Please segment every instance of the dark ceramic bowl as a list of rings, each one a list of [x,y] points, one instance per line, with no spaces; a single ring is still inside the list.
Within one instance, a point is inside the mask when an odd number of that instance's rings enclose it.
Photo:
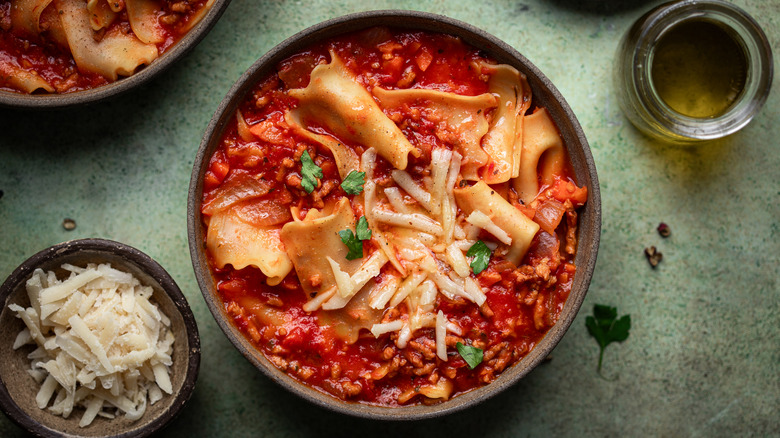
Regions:
[[[158,58],[132,75],[93,89],[63,94],[37,94],[33,95],[0,90],[0,107],[5,107],[35,110],[51,110],[82,106],[110,99],[142,86],[165,71],[172,65],[194,49],[216,23],[230,2],[230,0],[215,0],[209,11],[196,26]]]
[[[212,313],[221,328],[236,347],[251,363],[284,388],[318,405],[338,412],[372,419],[407,420],[435,417],[461,410],[485,400],[511,386],[537,366],[557,344],[573,321],[586,294],[594,269],[600,236],[601,220],[601,200],[596,170],[584,132],[567,103],[550,81],[530,62],[510,46],[484,31],[468,24],[438,15],[408,11],[374,11],[344,16],[318,24],[291,37],[274,48],[250,67],[236,82],[218,108],[207,129],[196,157],[190,185],[188,207],[188,226],[190,251],[198,283]],[[205,232],[200,213],[204,176],[208,168],[210,158],[218,146],[223,132],[238,105],[257,82],[273,72],[281,60],[317,42],[342,34],[374,26],[383,26],[416,29],[455,35],[474,47],[481,49],[500,63],[510,64],[526,75],[536,103],[546,107],[555,121],[566,144],[578,184],[587,186],[589,199],[579,218],[579,247],[575,261],[578,267],[571,293],[557,323],[528,355],[501,375],[495,382],[436,405],[389,408],[344,402],[299,383],[277,369],[252,345],[232,322],[222,303],[210,270],[204,247]]]
[[[143,437],[159,430],[176,416],[190,398],[196,382],[200,363],[200,341],[196,322],[184,296],[170,275],[150,257],[136,249],[118,242],[99,239],[84,239],[61,243],[37,253],[19,266],[0,287],[0,352],[0,407],[12,421],[36,435],[46,437]],[[35,348],[28,345],[13,351],[12,346],[17,335],[25,326],[8,307],[12,303],[28,308],[30,302],[24,285],[36,268],[57,272],[59,279],[63,277],[60,266],[65,263],[81,266],[91,263],[111,263],[112,267],[132,274],[144,284],[153,287],[153,300],[171,320],[171,328],[175,337],[171,375],[173,394],[163,394],[162,399],[150,406],[138,421],[129,421],[121,415],[114,419],[96,418],[91,425],[83,428],[78,426],[83,410],[77,409],[66,419],[38,408],[35,398],[40,386],[26,373],[31,364],[26,355]]]

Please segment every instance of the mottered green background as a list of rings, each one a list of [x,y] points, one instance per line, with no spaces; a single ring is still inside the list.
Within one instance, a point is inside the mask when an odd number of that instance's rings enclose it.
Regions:
[[[575,436],[780,436],[780,122],[780,100],[777,79],[763,111],[741,132],[719,141],[688,148],[665,145],[641,135],[621,114],[610,78],[617,43],[630,24],[659,1],[600,0],[440,1],[283,1],[233,0],[216,26],[192,53],[146,87],[111,101],[79,109],[44,113],[0,110],[0,280],[35,252],[65,240],[87,237],[109,238],[133,245],[153,257],[171,273],[190,302],[199,325],[202,342],[201,372],[194,395],[182,414],[159,434],[172,437],[433,436],[462,437]],[[477,407],[447,417],[411,423],[384,423],[351,418],[325,411],[281,390],[243,358],[217,327],[197,287],[190,260],[186,232],[186,198],[192,164],[203,133],[219,102],[239,75],[268,50],[296,32],[321,21],[352,12],[390,8],[413,9],[443,14],[480,27],[518,49],[555,83],[581,121],[600,175],[604,225],[595,275],[580,315],[547,361],[509,390]],[[602,377],[595,372],[599,348],[584,326],[594,303],[617,306],[620,314],[631,313],[633,325],[628,341],[607,347]],[[775,0],[741,0],[733,2],[747,10],[766,31],[776,57],[780,55],[780,3]],[[25,436],[25,432],[0,415],[0,437]],[[660,265],[652,270],[642,252],[651,244],[664,254]],[[660,221],[669,224],[673,235],[663,240],[655,230]],[[61,224],[66,217],[76,220],[76,230],[66,231]],[[11,346],[0,346],[3,355]]]

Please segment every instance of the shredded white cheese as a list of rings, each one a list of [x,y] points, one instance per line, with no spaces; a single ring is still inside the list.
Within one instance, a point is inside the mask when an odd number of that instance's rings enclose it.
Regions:
[[[405,203],[398,187],[391,187],[383,189],[388,201],[396,212],[406,214],[411,213],[410,209]]]
[[[510,245],[512,241],[511,237],[501,228],[497,225],[486,215],[480,211],[475,210],[468,216],[466,220],[473,225],[474,225],[487,231],[497,238],[498,240],[507,245]]]
[[[374,324],[370,330],[373,335],[377,337],[385,333],[397,331],[401,330],[404,324],[402,320],[396,320],[386,323],[380,323]]]
[[[45,273],[37,268],[26,284],[31,305],[27,309],[12,303],[9,307],[27,326],[16,338],[13,349],[29,344],[39,347],[28,356],[31,361],[30,375],[42,385],[35,399],[38,407],[67,418],[76,406],[84,409],[79,425],[86,428],[97,416],[112,418],[120,411],[130,420],[140,419],[147,407],[162,398],[162,391],[170,395],[173,391],[170,375],[174,339],[169,318],[149,300],[153,291],[130,274],[114,269],[108,264],[90,264],[83,268],[65,264],[61,267],[72,274],[61,282],[52,271]]]
[[[446,260],[456,273],[461,277],[467,277],[470,275],[469,264],[461,249],[454,243],[446,248],[445,253]]]
[[[327,259],[330,263],[333,271],[336,278],[338,293],[333,295],[330,299],[322,304],[323,310],[330,310],[339,309],[345,307],[353,296],[359,291],[373,278],[379,275],[381,269],[389,260],[383,251],[376,251],[371,255],[351,277],[340,269],[339,265],[329,257]],[[347,292],[342,292],[342,288],[348,288]]]
[[[396,292],[401,281],[400,277],[393,276],[387,281],[381,284],[379,288],[374,290],[374,293],[371,297],[369,303],[370,307],[374,309],[384,309],[386,305]]]
[[[355,282],[353,282],[348,273],[344,272],[338,263],[328,256],[326,258],[330,265],[337,285],[338,293],[343,299],[352,295],[356,286]]]
[[[447,321],[442,311],[439,310],[436,317],[435,335],[436,341],[436,345],[437,355],[442,361],[447,361],[446,344]]]
[[[370,278],[377,276],[385,262],[389,260],[399,275],[386,273],[381,281],[370,292],[368,304],[373,309],[393,309],[405,302],[407,310],[390,320],[374,324],[370,331],[375,337],[395,331],[395,343],[398,348],[404,349],[419,328],[434,328],[437,356],[442,360],[447,361],[446,336],[448,332],[463,335],[462,329],[434,307],[439,293],[451,300],[467,300],[481,307],[487,298],[471,268],[465,253],[476,243],[483,229],[496,238],[483,241],[493,251],[499,244],[510,245],[513,239],[483,211],[473,210],[467,218],[459,209],[453,192],[460,179],[461,154],[443,148],[434,148],[431,152],[430,173],[417,182],[407,171],[395,169],[389,173],[394,184],[379,190],[373,179],[376,162],[376,152],[369,148],[361,157],[361,170],[367,173],[363,193],[364,213],[380,250],[375,252],[351,278],[340,268],[338,260],[328,259],[338,286],[317,295],[303,307],[306,311],[342,309]]]
[[[464,280],[464,287],[465,291],[471,298],[471,300],[479,306],[480,306],[486,301],[486,297],[480,286],[476,280],[470,277],[466,277]]]
[[[417,271],[405,279],[398,288],[389,305],[391,308],[395,307],[403,301],[411,292],[415,288],[426,279],[426,274],[421,271]]]
[[[416,200],[427,210],[433,212],[435,210],[433,206],[431,194],[426,191],[416,183],[408,173],[402,170],[393,170],[391,173],[393,180],[411,196]]]
[[[443,230],[440,224],[427,216],[417,213],[406,214],[386,211],[382,210],[377,210],[372,213],[377,220],[392,225],[403,227],[413,228],[434,235],[441,235]]]

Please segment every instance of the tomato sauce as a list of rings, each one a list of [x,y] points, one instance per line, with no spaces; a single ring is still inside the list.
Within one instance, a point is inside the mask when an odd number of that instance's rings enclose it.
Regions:
[[[107,84],[112,81],[94,72],[79,70],[68,48],[60,46],[48,38],[45,31],[37,38],[31,38],[21,32],[15,32],[11,27],[11,1],[0,0],[0,64],[17,65],[26,70],[34,71],[54,87],[56,93],[66,93],[87,90]],[[184,36],[191,27],[191,21],[198,18],[198,11],[207,6],[208,0],[199,0],[187,2],[167,0],[163,2],[163,9],[158,12],[159,22],[163,31],[164,40],[156,45],[160,56]],[[126,33],[131,33],[126,10],[122,10],[105,32],[118,27]],[[0,74],[0,91],[24,92],[13,88]],[[54,1],[47,8],[55,8]],[[45,11],[41,20],[47,15]],[[36,92],[46,92],[40,89]]]
[[[261,271],[251,266],[240,270],[211,266],[223,304],[237,327],[282,371],[310,386],[344,400],[387,406],[436,402],[441,401],[416,395],[418,391],[444,377],[453,383],[452,397],[486,384],[528,353],[555,323],[570,292],[575,269],[573,259],[576,246],[576,208],[584,203],[588,192],[574,184],[569,167],[549,186],[543,187],[535,205],[554,199],[568,207],[553,234],[538,232],[520,267],[495,256],[477,278],[488,299],[482,307],[463,300],[450,300],[439,294],[435,306],[462,329],[463,335],[448,337],[448,361],[439,360],[431,350],[434,328],[417,329],[406,349],[395,347],[396,333],[375,337],[365,329],[353,345],[339,338],[325,311],[308,313],[301,308],[308,299],[294,270],[278,286],[268,286]],[[329,51],[335,51],[364,87],[407,88],[411,85],[465,95],[477,95],[487,92],[487,80],[472,68],[473,61],[487,59],[480,52],[451,36],[379,28],[323,42],[281,62],[276,75],[258,84],[238,109],[255,136],[244,140],[237,122],[232,122],[223,134],[221,146],[212,157],[204,181],[203,204],[208,204],[229,174],[245,172],[270,183],[272,188],[264,198],[304,212],[345,196],[333,156],[320,146],[313,161],[323,169],[322,187],[333,185],[332,191],[315,197],[296,187],[305,140],[281,128],[284,111],[296,107],[297,101],[285,95],[287,89],[306,87],[312,68],[330,60]],[[453,148],[434,135],[434,122],[405,113],[394,119],[412,144],[421,149],[420,157],[409,156],[408,172],[416,176],[430,160],[430,147]],[[483,362],[471,371],[462,357],[453,353],[455,340],[484,350]],[[374,180],[388,179],[392,165],[378,157]],[[533,218],[535,206],[517,205],[522,211]],[[386,264],[378,279],[395,269]],[[375,250],[373,240],[365,246],[368,254]],[[352,202],[356,217],[360,217],[359,203]],[[365,146],[352,145],[360,156]]]

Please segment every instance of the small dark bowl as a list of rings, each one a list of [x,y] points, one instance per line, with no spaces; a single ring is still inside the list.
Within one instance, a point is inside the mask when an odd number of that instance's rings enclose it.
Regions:
[[[230,2],[230,0],[215,0],[211,8],[201,21],[177,42],[158,58],[132,75],[93,89],[62,94],[52,93],[34,95],[0,90],[0,107],[36,110],[54,110],[82,106],[112,99],[133,89],[137,89],[165,71],[172,65],[193,50],[216,23]]]
[[[36,435],[46,437],[143,437],[159,430],[177,415],[191,397],[198,375],[200,360],[200,340],[195,319],[182,292],[167,272],[147,255],[132,247],[113,241],[98,239],[81,239],[62,243],[39,252],[20,265],[0,287],[0,351],[4,351],[0,358],[0,407],[12,421]],[[84,428],[77,426],[84,410],[76,410],[66,419],[38,408],[35,398],[40,387],[27,372],[31,364],[27,355],[34,347],[26,346],[14,351],[12,346],[17,335],[25,326],[7,306],[14,303],[24,307],[30,306],[25,284],[35,269],[53,270],[62,278],[60,266],[65,263],[84,267],[87,263],[101,263],[109,262],[113,267],[132,274],[144,284],[153,287],[153,300],[171,320],[171,328],[175,337],[171,378],[174,392],[148,407],[143,416],[138,421],[129,421],[121,415],[114,419],[96,418],[91,425]]]
[[[320,23],[289,38],[274,48],[255,63],[238,79],[219,106],[206,131],[195,161],[190,185],[188,205],[188,234],[191,257],[198,282],[207,304],[220,327],[235,346],[249,361],[278,384],[309,401],[337,412],[366,418],[388,420],[411,420],[435,417],[455,412],[484,401],[511,386],[527,374],[547,356],[561,339],[575,318],[587,291],[595,265],[601,229],[601,200],[596,170],[587,141],[580,125],[567,103],[550,81],[530,62],[513,48],[490,34],[471,25],[442,16],[414,11],[373,11],[344,16]],[[531,352],[492,383],[453,398],[440,404],[390,408],[341,401],[302,384],[277,369],[237,328],[223,306],[210,270],[204,244],[205,233],[200,212],[204,176],[208,168],[210,157],[219,145],[222,134],[240,102],[244,100],[258,81],[275,71],[278,63],[291,55],[325,39],[375,26],[383,26],[413,29],[456,35],[465,42],[483,51],[500,63],[510,64],[526,75],[536,103],[547,108],[556,123],[565,142],[579,184],[587,186],[589,199],[579,216],[579,247],[575,260],[577,269],[572,290],[558,321]]]

